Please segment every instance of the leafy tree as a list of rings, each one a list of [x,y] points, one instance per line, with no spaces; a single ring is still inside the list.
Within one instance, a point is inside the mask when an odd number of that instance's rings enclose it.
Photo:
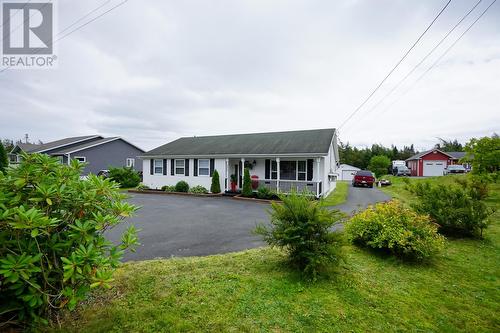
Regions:
[[[249,169],[245,167],[244,172],[243,187],[242,191],[242,195],[246,197],[251,197],[253,194],[252,186]]]
[[[464,149],[463,144],[459,143],[457,139],[447,141],[447,140],[438,137],[439,143],[435,144],[435,148],[439,149],[445,152],[462,152]]]
[[[494,134],[490,137],[484,137],[479,139],[473,138],[465,146],[466,154],[464,161],[472,164],[472,168],[474,173],[496,172],[500,170],[500,137],[496,134]]]
[[[343,163],[355,166],[362,169],[366,169],[370,163],[370,159],[374,156],[383,155],[387,157],[391,160],[405,160],[416,153],[413,145],[405,146],[400,150],[395,146],[391,146],[391,148],[387,148],[379,144],[375,144],[370,147],[360,149],[356,147],[352,147],[349,143],[345,144],[340,141],[339,148],[340,162]]]
[[[0,144],[0,173],[4,173],[9,164],[9,163],[8,157],[4,146],[1,142]]]
[[[119,224],[126,217],[130,216],[136,208],[125,201],[116,184],[110,180],[91,175],[84,181],[79,180],[83,165],[76,161],[72,161],[70,166],[61,164],[58,160],[43,154],[23,155],[23,160],[17,168],[9,169],[6,175],[0,174],[0,303],[2,307],[0,314],[0,328],[7,321],[11,323],[47,322],[46,318],[56,309],[67,307],[72,310],[79,301],[83,300],[89,289],[99,287],[109,287],[113,273],[126,249],[133,248],[137,244],[136,230],[132,225],[122,236],[120,244],[115,245],[104,237],[105,232]]]
[[[114,168],[112,166],[109,170],[109,178],[119,183],[121,188],[127,188],[134,187],[138,186],[141,180],[140,176],[137,171],[135,171],[132,167],[128,167]]]
[[[305,193],[300,194],[292,193],[286,196],[280,195],[282,203],[272,202],[270,214],[270,224],[261,224],[256,227],[255,233],[262,236],[269,245],[278,247],[287,251],[291,264],[297,268],[308,278],[316,279],[319,274],[340,261],[341,257],[342,237],[340,233],[330,230],[339,221],[342,215],[338,212],[322,207],[321,203]]]
[[[2,143],[7,153],[10,153],[14,147],[14,143],[13,140],[9,139],[4,139],[0,142]]]
[[[382,155],[376,155],[378,156],[373,156],[370,160],[369,166],[368,167],[371,171],[375,173],[376,177],[379,177],[388,173],[388,168],[389,168],[391,164],[391,160],[386,156]]]
[[[217,169],[213,171],[211,186],[210,188],[210,192],[215,193],[219,193],[221,192],[219,176]]]
[[[471,181],[460,181],[456,184],[446,185],[433,185],[429,182],[413,184],[407,188],[416,195],[417,200],[412,206],[417,213],[426,214],[430,216],[439,226],[439,231],[444,234],[449,235],[474,236],[482,236],[483,230],[488,226],[488,218],[493,212],[486,204],[484,200],[488,195],[488,190],[487,185],[479,179],[474,179]]]

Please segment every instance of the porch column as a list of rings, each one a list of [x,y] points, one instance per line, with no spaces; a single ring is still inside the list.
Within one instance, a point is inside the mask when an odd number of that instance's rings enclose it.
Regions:
[[[241,185],[240,183],[241,189],[243,189],[244,183],[244,178],[245,162],[245,158],[241,158],[241,164],[242,164],[240,172],[241,176]]]
[[[316,176],[317,180],[316,187],[316,195],[318,198],[320,194],[319,185],[320,180],[321,182],[320,169],[320,164],[321,158],[317,158],[316,161],[316,169],[317,167]]]
[[[277,189],[276,189],[279,194],[280,187],[279,184],[280,186],[280,158],[276,158],[277,170]]]
[[[226,158],[225,161],[225,191],[228,191],[229,189],[229,159]]]

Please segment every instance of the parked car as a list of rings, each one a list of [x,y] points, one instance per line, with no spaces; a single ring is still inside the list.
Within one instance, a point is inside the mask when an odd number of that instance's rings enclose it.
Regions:
[[[104,178],[108,178],[109,176],[109,170],[100,170],[97,174],[97,176],[102,176]]]
[[[396,176],[409,176],[411,175],[411,171],[408,167],[401,165],[397,165],[393,170],[393,175]]]
[[[361,170],[356,172],[352,181],[352,185],[353,187],[360,186],[364,186],[373,187],[374,181],[375,183],[375,178],[372,172],[370,171],[365,170]]]
[[[448,174],[461,173],[466,173],[466,170],[464,166],[460,165],[448,165],[444,170],[444,175]]]
[[[392,184],[390,181],[390,180],[385,179],[381,179],[377,182],[379,183],[381,187],[393,185]]]

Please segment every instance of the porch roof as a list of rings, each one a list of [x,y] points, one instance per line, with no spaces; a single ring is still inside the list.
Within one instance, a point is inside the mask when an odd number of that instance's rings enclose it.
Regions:
[[[335,129],[319,129],[315,130],[309,130],[278,132],[245,134],[192,137],[184,137],[156,148],[143,154],[144,157],[153,156],[263,156],[268,155],[272,156],[291,155],[327,155],[331,143],[335,134]]]

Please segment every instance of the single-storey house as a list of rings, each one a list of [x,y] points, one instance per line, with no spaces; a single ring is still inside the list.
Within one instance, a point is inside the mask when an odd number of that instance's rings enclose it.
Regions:
[[[432,149],[417,154],[407,159],[406,160],[407,167],[411,170],[411,176],[440,176],[444,175],[444,170],[448,165],[459,164],[460,159],[465,156],[465,152],[445,152],[438,149]]]
[[[215,169],[219,172],[221,189],[231,190],[231,175],[236,181],[234,185],[238,191],[243,185],[243,169],[248,168],[251,175],[254,189],[263,186],[276,191],[283,192],[309,190],[318,197],[327,195],[335,188],[337,176],[338,151],[336,129],[319,129],[312,130],[246,134],[191,137],[184,137],[149,151],[141,156],[143,160],[143,183],[152,188],[160,188],[165,185],[174,185],[182,179],[192,186],[200,185],[210,189],[212,175]]]
[[[345,164],[340,164],[340,165],[337,171],[339,175],[339,180],[347,181],[351,181],[354,177],[355,173],[361,169],[351,165]]]
[[[81,175],[87,175],[90,173],[96,174],[101,170],[107,170],[110,166],[115,167],[119,167],[123,166],[132,167],[138,171],[142,171],[142,164],[138,157],[144,153],[144,150],[119,137],[112,137],[106,138],[99,135],[71,137],[42,144],[19,143],[13,149],[10,154],[10,163],[14,165],[21,161],[21,153],[43,153],[58,158],[61,163],[69,164],[72,159],[87,163]]]

